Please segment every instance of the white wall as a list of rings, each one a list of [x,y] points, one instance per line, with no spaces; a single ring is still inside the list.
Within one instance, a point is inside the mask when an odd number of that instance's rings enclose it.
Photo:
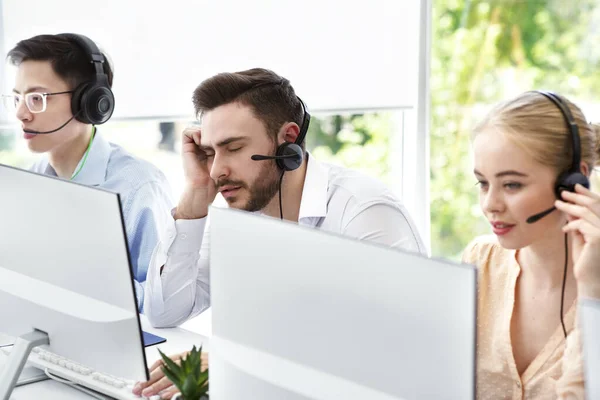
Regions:
[[[298,93],[312,110],[333,110],[413,107],[416,101],[408,89],[415,78],[417,65],[418,2],[414,0],[371,0],[367,2],[334,0],[259,0],[251,1],[229,0],[173,0],[166,2],[107,0],[100,3],[80,0],[4,0],[4,50],[12,48],[17,41],[38,34],[71,31],[88,35],[108,53],[115,65],[116,118],[192,115],[191,95],[194,88],[204,79],[218,72],[239,70],[259,66],[270,68],[291,80]]]

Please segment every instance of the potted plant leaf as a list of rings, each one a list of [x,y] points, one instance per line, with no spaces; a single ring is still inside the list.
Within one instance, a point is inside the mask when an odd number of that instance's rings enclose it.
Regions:
[[[195,345],[189,354],[181,358],[179,365],[172,360],[159,350],[158,350],[164,362],[163,371],[166,377],[178,388],[181,393],[172,398],[182,400],[202,400],[209,399],[208,391],[209,387],[208,380],[208,368],[202,372],[202,361],[201,357],[202,351],[202,345],[198,350]]]

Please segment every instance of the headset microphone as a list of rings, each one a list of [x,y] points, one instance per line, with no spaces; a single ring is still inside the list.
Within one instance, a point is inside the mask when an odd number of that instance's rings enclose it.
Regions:
[[[289,155],[275,156],[255,155],[251,155],[251,159],[255,161],[268,160],[276,160],[280,159],[297,158],[296,154],[287,154]]]
[[[556,209],[554,206],[549,209],[542,212],[534,215],[530,217],[525,221],[530,224],[531,224],[536,222],[552,212]]]
[[[76,115],[73,115],[72,117],[59,127],[53,130],[49,131],[38,131],[26,129],[23,129],[23,132],[30,134],[47,134],[55,132],[63,128],[64,127],[76,117]]]

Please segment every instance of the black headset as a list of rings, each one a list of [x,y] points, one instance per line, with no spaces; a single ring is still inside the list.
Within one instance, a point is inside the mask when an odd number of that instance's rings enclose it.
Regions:
[[[76,43],[80,48],[84,50],[90,61],[94,66],[96,74],[93,80],[81,83],[74,91],[71,102],[71,108],[73,114],[77,120],[86,124],[100,125],[109,120],[113,113],[115,104],[114,96],[109,83],[108,77],[104,71],[105,58],[94,42],[84,35],[71,33],[65,33],[60,35]]]
[[[588,189],[590,185],[589,179],[581,171],[580,165],[581,161],[581,142],[578,127],[568,106],[557,94],[547,91],[533,91],[544,96],[555,104],[561,112],[566,123],[572,142],[573,153],[571,167],[559,175],[556,181],[554,190],[557,198],[561,200],[561,191],[565,191],[575,192],[575,185],[580,184]],[[565,232],[564,238],[565,254],[563,280],[562,285],[560,309],[560,319],[565,339],[567,336],[567,331],[564,322],[564,300],[569,256],[568,247],[568,236]],[[526,223],[534,223],[556,209],[554,206],[547,210],[528,218]]]
[[[279,168],[285,171],[292,171],[300,167],[304,157],[304,153],[301,147],[301,145],[307,133],[310,122],[310,115],[307,111],[303,101],[298,97],[297,97],[303,109],[303,120],[300,129],[299,135],[294,143],[285,142],[278,146],[276,153],[276,162]]]
[[[555,193],[557,198],[561,200],[561,192],[565,190],[571,192],[575,192],[575,185],[580,184],[588,189],[590,186],[589,178],[583,174],[580,169],[581,157],[581,142],[578,127],[568,106],[557,94],[547,91],[535,91],[550,100],[555,104],[562,113],[571,137],[573,154],[571,167],[567,171],[563,171],[558,177],[555,186]]]
[[[304,103],[300,97],[296,96],[300,103],[303,111],[303,120],[300,127],[300,131],[294,143],[286,142],[279,145],[274,156],[258,155],[252,155],[251,159],[255,161],[266,160],[275,160],[278,168],[284,172],[287,171],[292,171],[300,167],[304,158],[304,153],[301,147],[301,145],[304,140],[308,130],[310,122],[310,115],[308,112]],[[258,85],[252,89],[254,89],[264,85]],[[280,82],[276,84],[282,84]],[[273,83],[268,83],[268,85]]]
[[[282,188],[282,183],[285,171],[294,171],[301,166],[304,158],[304,153],[301,147],[307,133],[310,122],[310,115],[307,111],[304,103],[300,97],[296,96],[300,103],[303,111],[303,119],[299,133],[294,143],[285,142],[278,146],[274,156],[260,155],[252,155],[251,159],[255,161],[268,160],[275,160],[278,167],[281,171],[278,188],[279,200],[280,217],[283,221]],[[270,82],[260,84],[252,88],[252,90],[262,86],[275,85],[273,84],[283,85],[285,81],[283,78],[278,82],[274,83]]]

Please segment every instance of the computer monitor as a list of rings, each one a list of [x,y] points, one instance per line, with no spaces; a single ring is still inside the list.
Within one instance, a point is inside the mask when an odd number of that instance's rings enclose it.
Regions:
[[[592,299],[583,299],[580,303],[580,310],[581,314],[580,321],[582,328],[582,335],[583,343],[586,396],[587,399],[600,399],[600,305],[600,300]]]
[[[395,399],[475,399],[475,389],[477,273],[474,266],[426,257],[246,212],[212,207],[210,212],[212,333],[210,359],[211,399],[243,398],[248,394],[265,400],[350,399],[388,400]]]
[[[148,380],[148,374],[136,301],[119,194],[6,166],[0,165],[0,264],[0,332],[22,338],[16,342],[8,361],[0,373],[0,398],[12,389],[29,351],[37,344],[48,342],[44,347],[49,351],[105,373],[134,380]]]

